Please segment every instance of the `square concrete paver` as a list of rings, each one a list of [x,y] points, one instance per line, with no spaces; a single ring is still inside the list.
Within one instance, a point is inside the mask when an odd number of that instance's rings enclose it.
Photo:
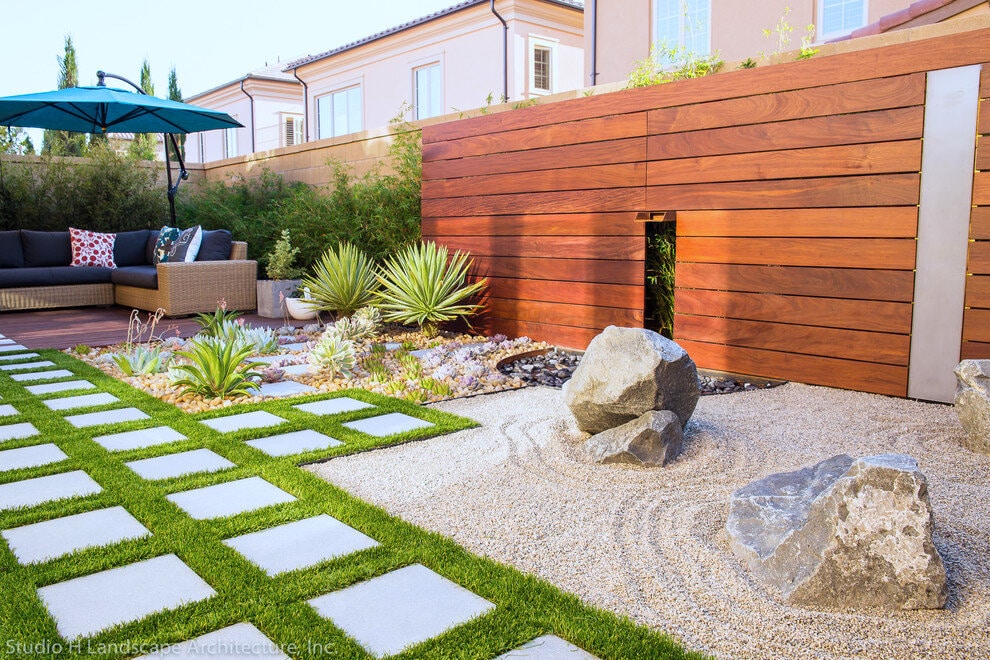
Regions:
[[[91,382],[84,380],[76,380],[57,383],[53,383],[25,386],[25,389],[32,394],[37,395],[42,395],[74,390],[94,389],[96,386]]]
[[[13,339],[6,338],[5,336],[1,335],[0,336],[0,345],[6,345],[16,343]]]
[[[376,546],[376,541],[329,515],[322,514],[313,517],[225,540],[224,544],[232,548],[263,570],[270,576],[315,565],[324,561]]]
[[[432,423],[401,413],[390,413],[388,414],[344,423],[343,426],[377,437],[382,437],[422,428],[433,426]]]
[[[179,453],[128,462],[124,464],[144,479],[151,480],[166,479],[188,474],[207,472],[214,472],[235,467],[234,463],[208,449],[199,449]]]
[[[47,465],[64,460],[69,457],[53,443],[43,444],[0,451],[0,471],[12,470]]]
[[[0,345],[0,352],[9,352],[28,351],[27,347],[15,343],[13,344]]]
[[[0,533],[10,546],[13,553],[21,564],[44,562],[81,549],[103,546],[126,540],[141,538],[150,535],[149,531],[122,507],[118,506],[54,519],[6,530]]]
[[[112,452],[130,450],[165,444],[187,439],[184,435],[167,426],[158,426],[149,428],[94,437],[93,441]]]
[[[0,417],[14,416],[20,414],[13,406],[8,404],[3,404],[5,405],[0,405]]]
[[[37,430],[30,422],[23,422],[14,424],[0,425],[0,441],[15,439],[21,439],[31,437],[38,434]]]
[[[289,365],[280,368],[287,374],[296,376],[309,373],[310,368],[308,364],[295,364],[293,365]]]
[[[255,448],[271,456],[285,456],[334,447],[344,444],[340,441],[313,430],[306,429],[298,431],[246,441],[246,444]]]
[[[216,594],[210,586],[175,555],[170,554],[39,588],[38,595],[54,618],[59,633],[67,639],[90,636],[110,626],[139,620],[158,611],[174,609],[182,605],[203,600]]]
[[[309,600],[309,604],[322,616],[329,619],[372,654],[379,657],[394,654],[414,644],[422,642],[470,620],[494,608],[493,604],[421,565],[417,564],[399,569],[356,585]]]
[[[41,356],[35,352],[29,352],[27,353],[0,353],[0,361],[7,361],[20,360],[30,358],[36,358]]]
[[[24,363],[10,364],[6,364],[0,365],[0,370],[7,371],[12,371],[26,369],[33,369],[35,370],[46,367],[52,367],[57,366],[53,362],[45,360],[41,361],[37,361]]]
[[[295,497],[263,479],[258,477],[247,478],[206,487],[171,494],[166,497],[195,519],[200,520],[229,516],[266,507],[294,501]]]
[[[285,344],[280,346],[280,349],[285,352],[289,352],[302,351],[308,350],[308,342],[296,342],[295,343]]]
[[[46,502],[95,494],[101,492],[102,488],[84,471],[79,470],[70,472],[18,481],[0,485],[0,511],[23,506],[35,506]]]
[[[142,656],[138,659],[207,658],[230,660],[249,657],[261,657],[276,660],[288,660],[288,656],[281,652],[276,644],[250,623],[242,622],[193,639],[189,641],[167,647],[154,654]]]
[[[311,386],[289,380],[285,380],[274,383],[266,383],[262,384],[258,393],[262,397],[281,397],[307,393],[314,393],[319,390]]]
[[[123,408],[68,416],[64,419],[77,428],[83,428],[96,425],[122,423],[132,421],[150,419],[149,415],[136,408],[129,407]]]
[[[282,424],[288,420],[264,411],[254,411],[246,413],[237,414],[200,421],[200,422],[221,433],[227,433],[249,428],[262,428]]]
[[[119,399],[113,395],[105,392],[46,400],[44,403],[49,409],[57,411],[100,405],[104,405],[119,401]]]
[[[292,406],[298,410],[317,415],[332,415],[347,412],[376,407],[371,404],[353,399],[348,397],[341,397]]]
[[[534,660],[598,660],[597,656],[592,655],[555,635],[544,635],[533,640],[514,650],[499,656],[496,660],[523,658],[528,658]]]
[[[10,376],[11,379],[19,382],[53,380],[58,378],[62,378],[75,375],[71,371],[63,369],[54,370],[16,374]]]
[[[272,364],[272,363],[287,359],[287,356],[280,354],[276,355],[258,356],[248,357],[247,362],[265,364]]]

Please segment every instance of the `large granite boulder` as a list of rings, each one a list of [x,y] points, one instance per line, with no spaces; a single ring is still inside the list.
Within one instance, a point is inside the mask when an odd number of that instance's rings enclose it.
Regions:
[[[578,367],[563,389],[564,400],[575,417],[581,430],[592,433],[598,433],[636,419],[650,410],[669,410],[676,414],[683,429],[694,410],[700,395],[696,366],[685,350],[674,342],[651,330],[610,326],[591,341]]]
[[[956,412],[966,433],[965,446],[974,451],[990,454],[990,360],[964,360],[956,367],[957,387],[954,402]]]
[[[774,474],[738,490],[732,495],[727,528],[733,551],[762,580],[778,590],[790,604],[847,608],[879,607],[897,609],[927,609],[944,607],[947,597],[946,575],[943,562],[932,542],[933,519],[927,489],[927,481],[914,459],[906,455],[891,454],[855,459],[843,454],[796,472]]]
[[[662,466],[673,460],[681,450],[683,434],[680,422],[676,414],[668,410],[658,411],[651,410],[634,420],[620,426],[606,430],[591,437],[585,444],[585,449],[592,459],[599,463],[628,463],[646,466]]]

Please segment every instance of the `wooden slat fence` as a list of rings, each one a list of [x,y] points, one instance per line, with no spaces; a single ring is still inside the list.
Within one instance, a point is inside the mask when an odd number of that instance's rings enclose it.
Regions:
[[[470,251],[492,288],[484,328],[581,348],[606,325],[642,326],[644,317],[645,218],[674,211],[677,233],[675,336],[701,367],[902,396],[907,395],[927,72],[990,61],[990,30],[985,29],[879,48],[552,104],[424,128],[423,235],[454,248]],[[990,351],[990,141],[982,139],[978,159],[973,243],[964,351]],[[990,133],[988,101],[984,98],[980,132]],[[983,97],[987,97],[988,71],[983,69]]]
[[[973,208],[970,229],[970,243],[966,297],[961,354],[963,358],[990,359],[990,66],[984,66],[981,76],[980,101],[973,199]]]

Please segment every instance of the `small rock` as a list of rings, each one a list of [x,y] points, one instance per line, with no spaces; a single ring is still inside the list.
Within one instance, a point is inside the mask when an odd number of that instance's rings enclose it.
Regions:
[[[601,463],[629,463],[648,466],[663,466],[673,460],[681,450],[683,434],[679,419],[672,411],[649,411],[638,418],[620,426],[602,432],[592,436],[585,444],[585,449],[594,461]]]
[[[956,367],[957,387],[954,402],[956,413],[966,433],[965,446],[974,451],[990,455],[990,360],[964,360]]]

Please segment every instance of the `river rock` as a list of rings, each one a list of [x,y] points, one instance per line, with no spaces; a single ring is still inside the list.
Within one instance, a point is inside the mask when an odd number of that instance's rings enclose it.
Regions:
[[[925,476],[910,455],[890,454],[855,459],[843,454],[798,471],[771,475],[737,490],[731,498],[727,529],[733,551],[761,580],[780,591],[788,604],[845,608],[931,609],[944,607],[948,597],[944,564],[932,541],[933,520]]]
[[[649,411],[635,420],[592,436],[585,444],[585,449],[594,461],[600,463],[628,463],[647,466],[662,466],[673,460],[681,450],[683,434],[679,419],[672,411]]]
[[[696,365],[685,350],[674,342],[651,330],[610,326],[592,340],[571,379],[564,385],[563,395],[581,430],[591,433],[598,433],[636,419],[650,410],[669,410],[676,414],[683,430],[694,410],[700,395]]]
[[[957,387],[954,402],[955,409],[961,424],[966,432],[964,443],[968,449],[990,455],[990,360],[964,360],[956,367]]]

